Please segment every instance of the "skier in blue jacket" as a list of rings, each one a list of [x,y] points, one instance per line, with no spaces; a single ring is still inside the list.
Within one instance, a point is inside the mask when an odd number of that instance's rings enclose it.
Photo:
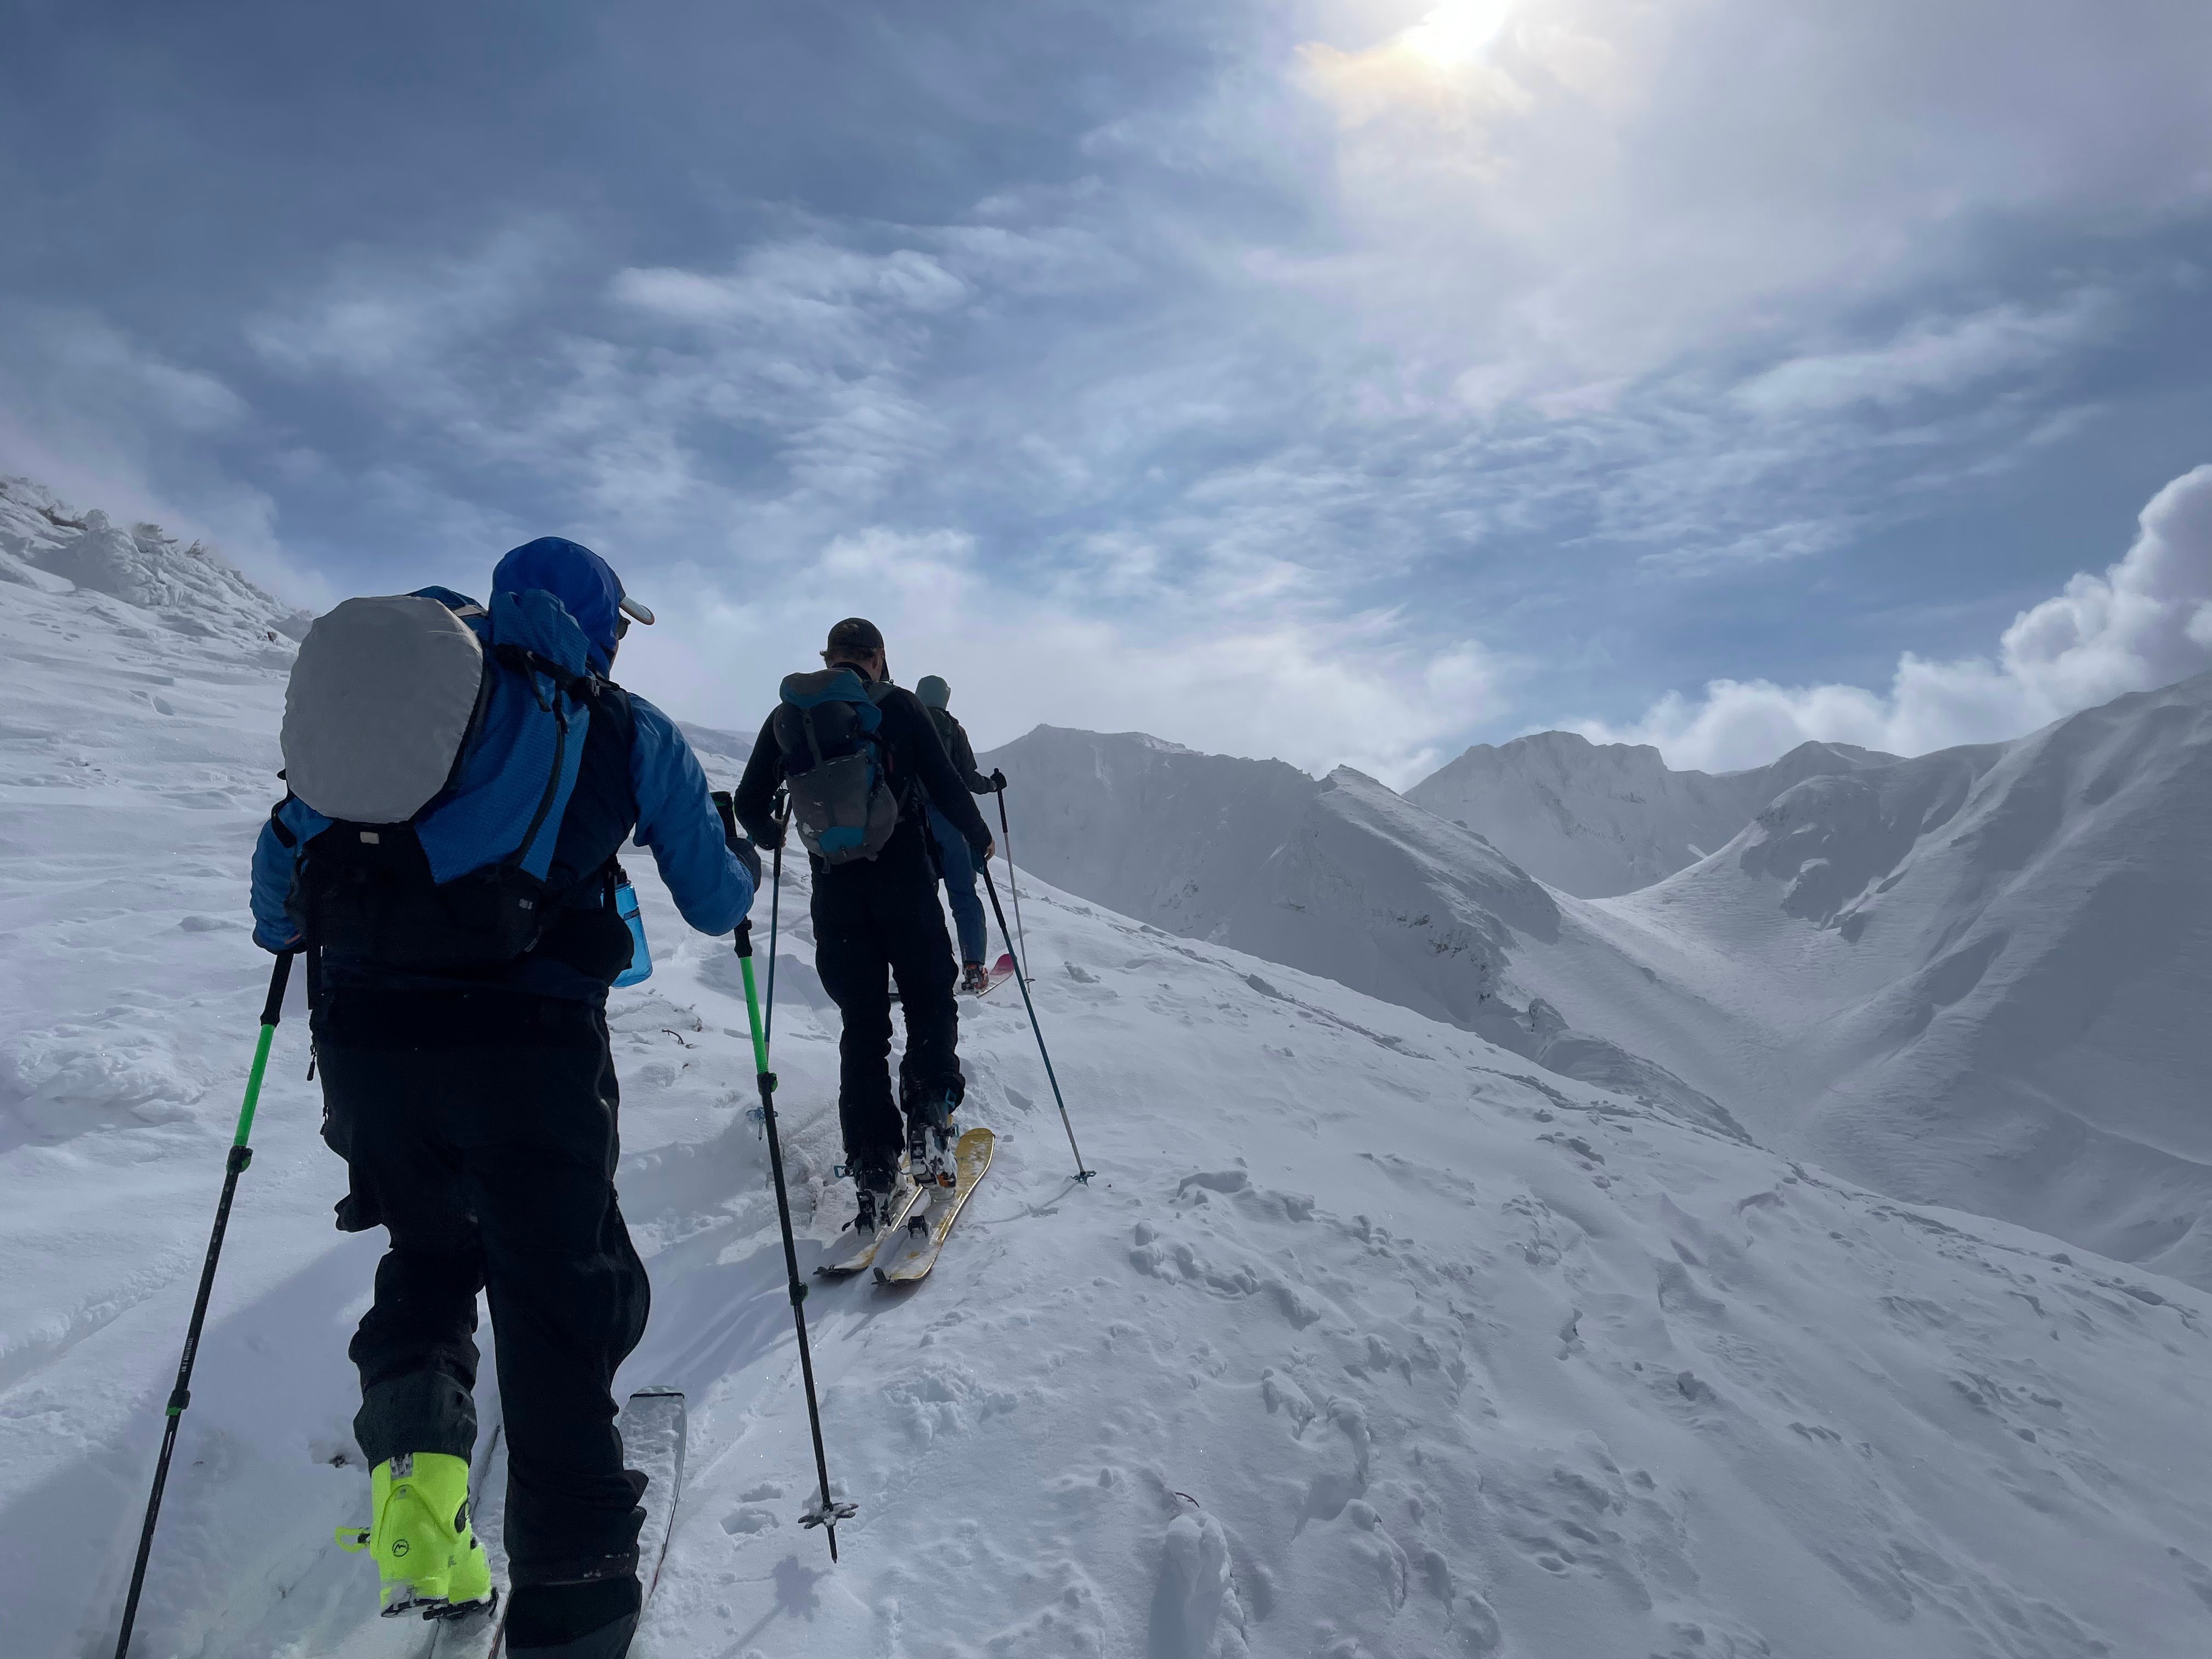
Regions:
[[[504,1641],[519,1656],[620,1659],[641,1607],[636,1549],[644,1478],[625,1468],[611,1385],[647,1320],[649,1285],[616,1200],[618,1090],[604,1009],[609,983],[630,960],[631,936],[611,902],[624,841],[649,848],[685,921],[709,935],[731,932],[749,911],[760,868],[749,843],[726,838],[696,758],[667,716],[607,678],[630,623],[652,622],[602,559],[577,544],[547,537],[508,552],[494,572],[494,596],[529,595],[551,651],[585,668],[574,683],[589,716],[574,783],[543,861],[544,925],[536,944],[516,959],[425,968],[384,960],[377,918],[348,931],[330,925],[314,841],[331,822],[289,797],[264,828],[252,865],[254,939],[266,950],[312,949],[314,1042],[325,1094],[326,1139],[348,1162],[350,1190],[338,1213],[342,1229],[387,1228],[373,1304],[349,1348],[363,1389],[354,1431],[372,1474],[373,1523],[356,1545],[376,1554],[388,1612],[410,1605],[448,1616],[497,1599],[467,1520],[478,1291],[489,1289],[510,1464],[504,1531],[513,1581]],[[461,775],[447,787],[544,788],[544,762],[501,778],[502,720],[526,718],[532,680],[488,649],[492,686]],[[484,608],[448,590],[426,589],[489,641]],[[388,918],[403,930],[420,908]]]

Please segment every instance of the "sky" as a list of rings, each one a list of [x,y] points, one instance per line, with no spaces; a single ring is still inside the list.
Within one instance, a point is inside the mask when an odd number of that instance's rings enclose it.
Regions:
[[[597,547],[663,620],[627,644],[618,677],[685,719],[746,731],[842,615],[881,623],[896,678],[942,674],[981,748],[1048,720],[1411,782],[1468,744],[1555,726],[1659,745],[1674,765],[1749,766],[1813,736],[1908,752],[2014,735],[2087,703],[2212,666],[2212,7],[2190,0],[1040,0],[775,6],[704,0],[322,7],[11,0],[0,88],[0,463],[88,505],[204,537],[306,605],[435,582],[479,591],[504,548],[550,532]]]

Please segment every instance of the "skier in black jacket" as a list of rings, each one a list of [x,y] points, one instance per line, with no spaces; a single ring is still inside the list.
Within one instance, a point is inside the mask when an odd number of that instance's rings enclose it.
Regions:
[[[942,806],[933,798],[928,812],[931,834],[957,930],[963,966],[960,989],[980,994],[988,984],[984,962],[988,945],[983,906],[976,892],[976,867],[965,841],[956,830]],[[967,792],[988,795],[1005,787],[1003,773],[983,775],[977,767],[972,744],[962,724],[949,710],[950,686],[940,676],[930,675],[917,682],[915,695],[929,715]]]
[[[957,1056],[954,965],[927,836],[926,806],[936,801],[980,863],[994,849],[987,827],[924,709],[910,692],[889,684],[883,636],[871,622],[849,617],[833,627],[822,658],[826,667],[848,666],[861,678],[878,710],[886,774],[901,807],[896,826],[876,855],[831,866],[811,854],[817,973],[842,1015],[840,1110],[847,1164],[860,1192],[860,1227],[872,1232],[897,1187],[901,1146],[920,1152],[929,1130],[944,1128],[963,1095]],[[787,772],[773,713],[763,725],[734,799],[735,814],[759,845],[779,846],[783,828],[775,816],[775,796]],[[908,1038],[895,1105],[890,1079],[890,981],[896,979]]]

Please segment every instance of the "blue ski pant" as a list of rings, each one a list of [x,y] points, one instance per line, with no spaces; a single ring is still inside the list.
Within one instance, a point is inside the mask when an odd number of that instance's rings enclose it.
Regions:
[[[933,805],[928,809],[929,827],[955,923],[963,963],[985,963],[988,946],[984,908],[976,890],[977,872],[972,848],[948,817]]]

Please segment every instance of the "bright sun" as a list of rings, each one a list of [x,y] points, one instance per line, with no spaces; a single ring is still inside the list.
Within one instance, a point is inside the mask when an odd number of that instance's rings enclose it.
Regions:
[[[1446,0],[1398,39],[1400,46],[1437,67],[1454,67],[1471,62],[1494,40],[1503,27],[1513,7],[1514,0]]]

